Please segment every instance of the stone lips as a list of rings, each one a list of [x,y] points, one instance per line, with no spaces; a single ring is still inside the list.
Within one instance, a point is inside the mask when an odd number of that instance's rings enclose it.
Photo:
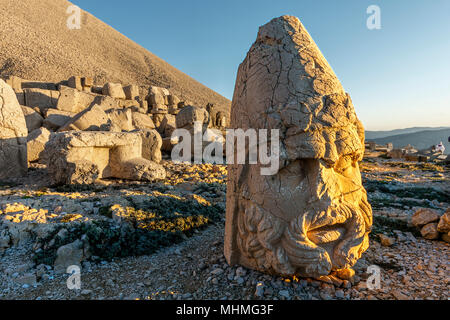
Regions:
[[[229,165],[229,175],[227,195],[227,219],[225,237],[225,255],[230,264],[240,264],[266,272],[288,275],[318,276],[329,274],[331,270],[350,268],[368,247],[368,235],[372,222],[371,208],[361,181],[358,163],[364,154],[364,130],[355,113],[352,102],[329,65],[300,21],[296,17],[282,16],[261,27],[256,40],[238,71],[231,113],[231,128],[280,129],[280,171],[276,176],[261,177],[258,165]]]

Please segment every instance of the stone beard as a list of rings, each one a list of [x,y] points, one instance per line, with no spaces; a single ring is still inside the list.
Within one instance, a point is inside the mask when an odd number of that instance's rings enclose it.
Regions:
[[[358,162],[362,160],[364,149],[364,129],[357,117],[351,100],[325,59],[299,20],[294,17],[284,16],[273,20],[260,28],[257,40],[239,68],[231,112],[231,128],[280,129],[280,170],[274,176],[261,176],[259,165],[228,165],[227,212],[225,238],[225,256],[230,264],[239,264],[268,273],[283,275],[317,276],[328,275],[331,271],[348,268],[354,265],[369,245],[368,237],[372,224],[372,210],[363,187]]]

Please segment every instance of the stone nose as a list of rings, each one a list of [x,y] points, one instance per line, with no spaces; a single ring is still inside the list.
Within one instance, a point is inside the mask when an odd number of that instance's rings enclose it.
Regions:
[[[324,161],[320,160],[314,160],[318,162],[309,175],[310,181],[313,181],[313,185],[311,185],[311,189],[316,191],[312,193],[317,196],[317,200],[328,200],[332,203],[343,201],[358,201],[360,198],[360,194],[362,187],[359,171],[351,168],[349,169],[352,173],[352,178],[345,176],[338,172],[331,166]]]
[[[308,176],[308,180],[310,184],[310,188],[312,196],[312,201],[325,201],[330,204],[336,197],[340,197],[341,193],[338,179],[337,175],[332,168],[325,163],[320,160],[311,160],[307,167]]]

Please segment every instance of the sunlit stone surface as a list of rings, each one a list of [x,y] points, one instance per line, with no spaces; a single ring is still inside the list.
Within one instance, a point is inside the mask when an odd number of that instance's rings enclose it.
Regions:
[[[345,92],[335,74],[298,18],[283,15],[260,28],[256,41],[239,67],[231,111],[231,128],[280,129],[280,171],[272,176],[261,176],[260,165],[229,165],[225,243],[225,254],[229,264],[239,264],[265,272],[284,275],[319,276],[328,274],[332,271],[352,267],[368,247],[368,236],[372,223],[372,211],[362,184],[358,162],[362,159],[364,151],[364,129],[357,117],[349,95]]]
[[[0,79],[0,179],[12,178],[22,176],[27,173],[27,138],[28,132],[24,115],[18,101],[15,93],[10,86]]]

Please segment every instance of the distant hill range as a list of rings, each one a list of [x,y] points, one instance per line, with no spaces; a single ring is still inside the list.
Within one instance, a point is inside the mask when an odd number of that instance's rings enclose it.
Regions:
[[[450,127],[411,127],[413,128],[397,129],[389,131],[366,131],[366,139],[368,140],[388,137],[397,135],[408,134],[424,131],[433,131],[446,129],[450,129]]]
[[[133,84],[144,86],[156,86],[165,87],[184,101],[203,106],[210,102],[215,104],[218,110],[224,110],[227,115],[232,102],[210,89],[174,67],[87,12],[82,11],[80,30],[69,30],[66,25],[70,15],[65,11],[73,4],[65,0],[0,0],[0,77],[14,75],[25,79],[57,82],[68,79],[71,75],[93,77],[96,84],[102,85],[106,82],[119,82],[124,85]],[[164,26],[157,30],[145,30],[150,38],[156,32],[164,32]],[[183,55],[183,48],[179,47],[179,53]],[[168,17],[167,23],[170,23],[170,13]]]
[[[442,141],[446,149],[445,153],[450,155],[450,144],[448,141],[450,134],[450,127],[428,128],[430,127],[416,127],[414,128],[401,129],[389,131],[366,131],[366,141],[373,141],[380,145],[384,145],[388,143],[393,143],[394,148],[401,148],[409,144],[420,150],[426,149]]]

